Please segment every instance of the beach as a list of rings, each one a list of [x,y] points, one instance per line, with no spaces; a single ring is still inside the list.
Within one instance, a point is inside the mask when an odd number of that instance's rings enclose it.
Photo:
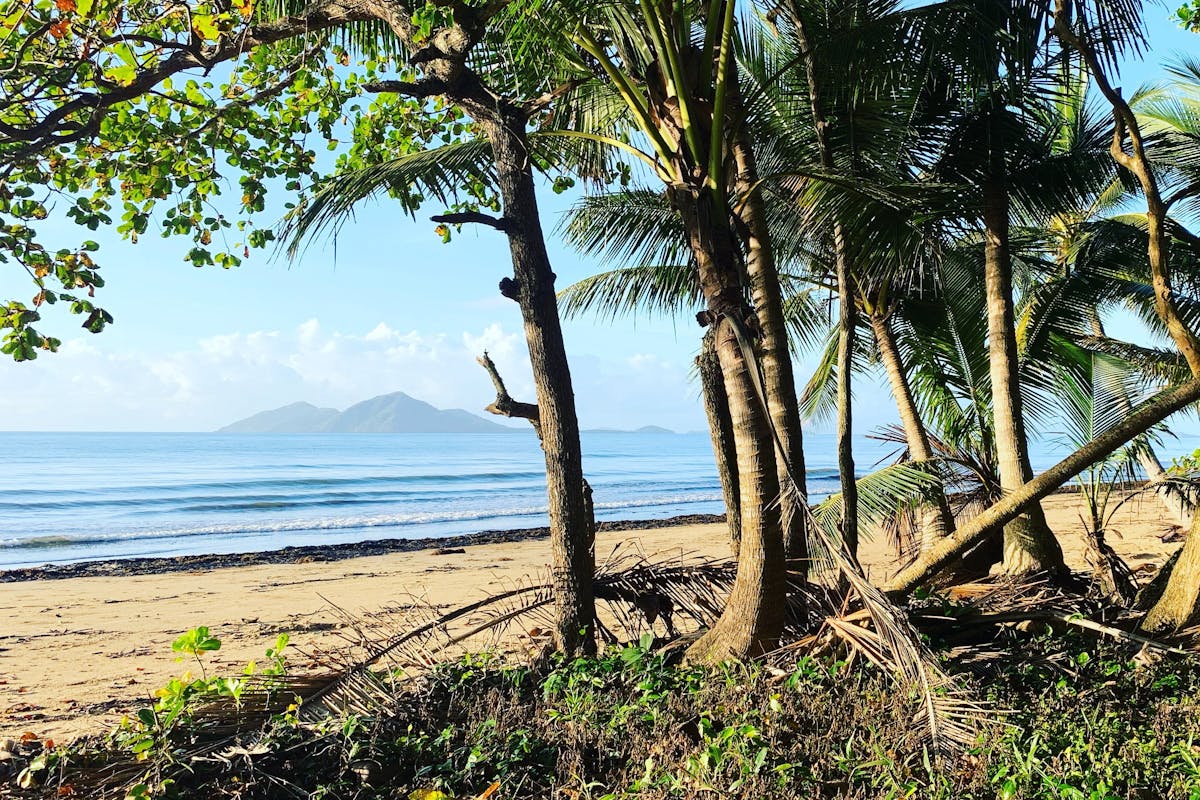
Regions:
[[[382,637],[403,623],[414,604],[449,609],[512,586],[525,577],[544,573],[550,559],[548,540],[533,533],[524,538],[493,533],[476,539],[441,540],[420,550],[338,558],[299,555],[282,561],[268,553],[189,562],[164,558],[158,568],[122,571],[119,562],[110,562],[100,571],[76,567],[76,578],[50,573],[21,581],[0,573],[0,612],[5,622],[0,632],[0,739],[31,734],[60,741],[84,734],[103,732],[130,711],[150,702],[155,689],[196,665],[177,662],[170,643],[187,629],[205,625],[223,644],[205,659],[208,671],[238,674],[249,660],[260,659],[281,632],[290,635],[291,664],[298,669],[321,669],[363,635]],[[692,521],[652,528],[643,523],[612,526],[598,532],[596,553],[601,562],[617,548],[636,548],[656,558],[726,558],[730,551],[722,523]],[[1180,545],[1161,541],[1173,526],[1156,499],[1147,495],[1125,504],[1116,515],[1108,535],[1109,544],[1137,570],[1161,563]],[[1059,533],[1070,566],[1087,570],[1078,495],[1063,493],[1043,501],[1049,523]],[[871,578],[881,583],[894,567],[894,556],[880,536],[864,540],[861,559]],[[345,613],[359,621],[349,625]]]

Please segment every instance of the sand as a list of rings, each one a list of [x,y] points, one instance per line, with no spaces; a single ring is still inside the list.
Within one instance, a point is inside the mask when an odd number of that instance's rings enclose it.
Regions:
[[[224,646],[205,660],[212,671],[237,674],[249,659],[260,659],[279,633],[290,634],[296,666],[304,668],[344,648],[355,634],[337,608],[359,615],[376,615],[368,627],[385,628],[390,611],[420,601],[444,608],[469,602],[544,570],[550,558],[547,540],[470,545],[461,553],[438,554],[433,550],[356,558],[332,563],[292,563],[115,577],[88,577],[0,584],[0,723],[0,740],[29,733],[58,741],[111,728],[123,714],[151,701],[153,690],[195,665],[177,662],[169,646],[184,631],[205,624]],[[1179,545],[1160,541],[1172,525],[1156,500],[1148,497],[1125,504],[1114,520],[1108,542],[1135,568],[1160,563]],[[729,551],[722,524],[710,524],[600,533],[596,552],[601,559],[620,543],[630,543],[650,554],[726,557]],[[1063,494],[1045,502],[1049,523],[1058,533],[1072,567],[1086,568],[1077,495]],[[871,577],[882,582],[894,566],[884,541],[864,542],[863,561]]]

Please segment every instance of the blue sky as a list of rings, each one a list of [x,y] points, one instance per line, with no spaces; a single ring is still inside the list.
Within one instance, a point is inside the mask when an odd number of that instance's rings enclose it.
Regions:
[[[51,315],[45,328],[65,340],[60,353],[22,364],[0,361],[0,379],[9,390],[0,397],[0,428],[18,430],[209,430],[255,412],[299,400],[340,408],[381,393],[400,390],[439,406],[479,410],[491,400],[491,385],[473,358],[485,347],[491,351],[516,397],[534,399],[518,308],[497,293],[498,280],[512,272],[504,236],[489,229],[465,230],[443,245],[426,219],[410,220],[387,201],[365,206],[332,246],[313,245],[295,264],[257,252],[238,269],[194,268],[183,262],[186,241],[147,235],[136,246],[102,234],[100,260],[107,283],[100,301],[113,312],[117,323],[98,336],[78,330],[74,319]],[[703,412],[689,370],[701,332],[690,320],[601,321],[586,318],[566,321],[565,332],[581,421],[585,427],[635,427],[652,423],[679,430],[704,430]],[[1126,67],[1121,81],[1129,88],[1160,74],[1157,64],[1175,52],[1196,48],[1200,39],[1175,28],[1166,7],[1151,8],[1152,50],[1144,64]],[[552,231],[574,197],[540,194],[554,267],[560,287],[593,273],[597,266],[564,247]],[[882,384],[872,380],[857,386],[857,424],[863,429],[893,421],[892,400]],[[10,270],[0,273],[0,297],[25,297],[31,293],[22,275]],[[64,245],[79,240],[80,234],[63,226]]]

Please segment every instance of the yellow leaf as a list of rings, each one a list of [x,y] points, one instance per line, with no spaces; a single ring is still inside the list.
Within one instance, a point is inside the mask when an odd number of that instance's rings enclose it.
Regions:
[[[194,15],[192,18],[192,27],[194,32],[204,40],[208,41],[217,40],[220,36],[220,32],[213,17],[206,15]]]
[[[419,789],[409,793],[408,800],[452,800],[454,799],[439,790],[433,789]]]

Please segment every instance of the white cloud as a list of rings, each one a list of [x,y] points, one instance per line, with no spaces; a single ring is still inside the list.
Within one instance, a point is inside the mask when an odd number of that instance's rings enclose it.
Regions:
[[[402,391],[442,408],[464,408],[478,412],[493,398],[491,384],[474,359],[485,350],[491,354],[514,397],[533,402],[535,395],[523,334],[494,323],[482,329],[450,333],[397,330],[384,323],[364,326],[365,333],[328,330],[315,318],[291,330],[236,332],[204,337],[187,349],[170,352],[118,352],[101,337],[66,341],[58,354],[47,354],[25,365],[0,360],[0,379],[11,390],[0,396],[0,428],[23,430],[210,430],[262,410],[301,400],[340,409],[382,393]],[[704,426],[696,391],[688,382],[687,364],[673,364],[648,354],[615,354],[611,357],[573,355],[571,365],[581,424],[585,427],[633,427],[654,423],[680,429],[695,429]]]

